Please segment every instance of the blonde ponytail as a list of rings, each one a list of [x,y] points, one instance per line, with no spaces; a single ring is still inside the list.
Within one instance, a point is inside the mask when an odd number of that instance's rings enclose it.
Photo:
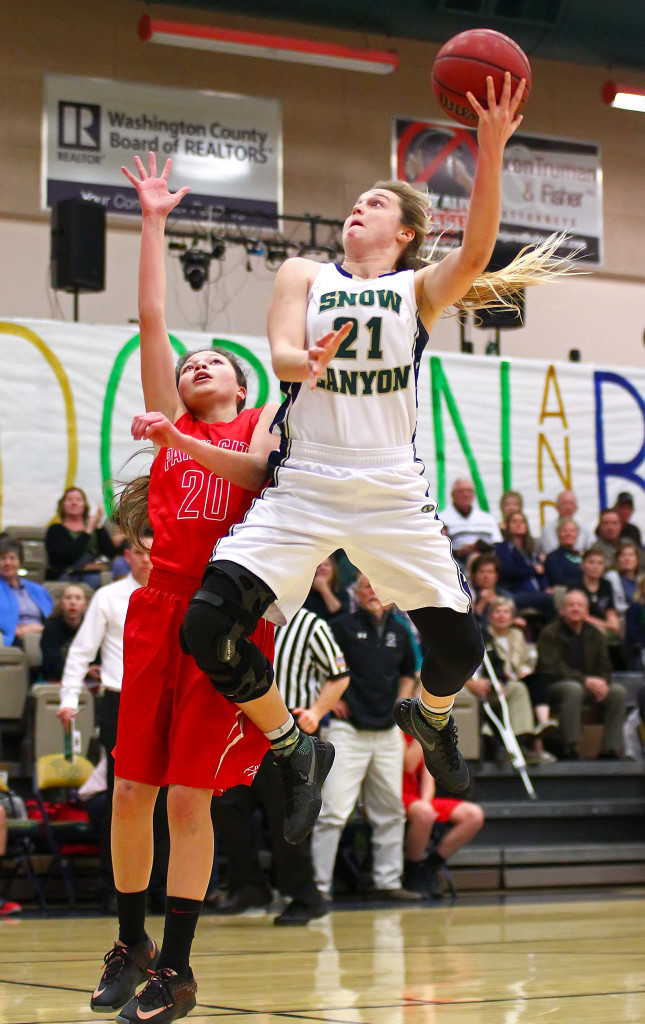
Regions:
[[[565,233],[554,233],[535,247],[527,246],[505,267],[499,270],[487,272],[477,278],[469,290],[453,307],[458,311],[474,311],[483,309],[515,307],[514,300],[520,290],[527,287],[541,284],[562,276],[583,273],[574,267],[572,261],[578,254],[577,250],[567,258],[558,257],[557,252],[567,237]]]

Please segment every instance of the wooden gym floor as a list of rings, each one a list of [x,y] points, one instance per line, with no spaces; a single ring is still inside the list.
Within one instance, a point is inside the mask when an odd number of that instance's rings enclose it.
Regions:
[[[412,909],[338,910],[304,928],[276,928],[265,914],[224,919],[206,915],[200,923],[192,963],[199,983],[198,1005],[188,1019],[195,1024],[284,1024],[288,1021],[339,1024],[581,1024],[642,1024],[645,1020],[645,919],[642,890],[601,898],[551,898]],[[105,918],[32,918],[0,920],[0,1024],[70,1024],[100,1020],[88,1009],[88,996],[99,978],[103,954],[113,943],[114,922]],[[152,917],[149,931],[160,938],[162,920]]]

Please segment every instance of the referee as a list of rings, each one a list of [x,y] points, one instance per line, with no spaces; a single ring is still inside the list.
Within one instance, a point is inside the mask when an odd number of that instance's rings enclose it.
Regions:
[[[269,750],[261,763],[252,785],[234,787],[213,801],[213,818],[222,850],[229,862],[229,895],[215,905],[215,912],[223,914],[240,913],[252,906],[269,906],[272,896],[260,863],[258,835],[252,826],[253,810],[263,809],[268,827],[278,890],[292,899],[274,921],[275,925],[302,925],[326,912],[326,904],[315,884],[308,840],[295,846],[285,842],[283,834],[284,805],[280,781],[273,756]],[[276,629],[274,666],[276,683],[286,703],[303,731],[310,734],[317,730],[320,722],[341,697],[349,681],[344,657],[327,623],[303,607],[287,626]]]

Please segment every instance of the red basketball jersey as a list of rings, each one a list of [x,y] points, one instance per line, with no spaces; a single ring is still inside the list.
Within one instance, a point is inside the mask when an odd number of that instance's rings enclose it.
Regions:
[[[200,578],[218,540],[227,533],[232,525],[240,522],[258,493],[246,490],[216,475],[179,450],[165,447],[158,452],[152,466],[149,493],[149,517],[155,535],[150,557],[155,568],[178,574]],[[175,424],[181,432],[224,448],[246,453],[262,409],[253,408],[243,411],[231,422],[204,423],[186,412]]]

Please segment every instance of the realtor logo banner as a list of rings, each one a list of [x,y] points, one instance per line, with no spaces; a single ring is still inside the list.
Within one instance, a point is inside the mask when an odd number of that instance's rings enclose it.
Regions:
[[[127,215],[140,213],[137,195],[119,170],[124,163],[133,170],[135,153],[146,163],[149,150],[155,153],[159,170],[169,156],[173,159],[171,189],[188,184],[192,191],[174,214],[183,218],[209,219],[215,211],[227,206],[243,212],[237,219],[263,222],[280,212],[282,196],[282,149],[281,106],[277,100],[61,75],[46,75],[44,86],[42,189],[42,208],[74,196],[102,204],[108,212]]]
[[[502,177],[502,208],[498,244],[520,247],[538,243],[554,232],[565,232],[569,236],[560,253],[563,257],[578,249],[588,265],[602,263],[602,172],[599,146],[592,143],[521,134],[512,136],[505,149]],[[431,198],[434,223],[442,235],[440,244],[448,248],[459,245],[465,221],[478,152],[476,132],[450,123],[394,118],[393,122],[392,153],[393,172],[397,178],[428,189]]]

